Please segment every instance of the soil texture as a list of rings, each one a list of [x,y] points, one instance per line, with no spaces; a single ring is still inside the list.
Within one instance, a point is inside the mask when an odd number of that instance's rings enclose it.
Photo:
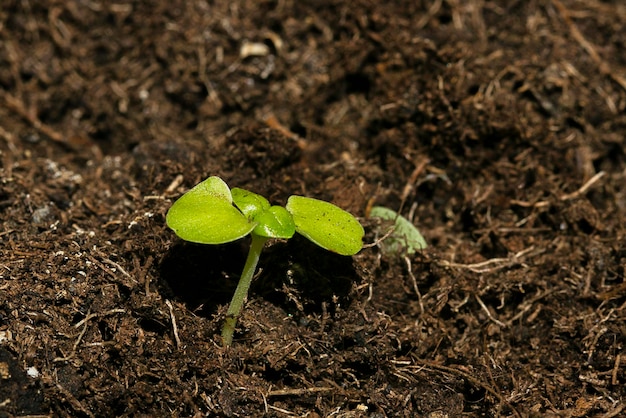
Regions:
[[[432,417],[626,417],[626,5],[621,0],[513,0],[321,1],[95,0],[2,0],[0,11],[0,417]],[[247,238],[217,247],[183,243],[165,224],[165,215],[175,198],[211,174],[284,205],[292,193],[328,200],[358,216],[366,231],[364,250],[352,258],[330,253],[301,238],[271,241],[265,250],[231,347],[221,347],[220,330],[249,245]],[[385,226],[367,214],[374,204],[391,208],[420,228],[429,245],[424,251],[387,252]]]

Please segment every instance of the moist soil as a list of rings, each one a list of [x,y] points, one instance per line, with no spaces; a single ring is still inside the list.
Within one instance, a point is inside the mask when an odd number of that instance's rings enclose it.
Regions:
[[[0,416],[90,417],[163,416],[190,417],[611,417],[626,416],[626,287],[625,274],[626,154],[626,6],[620,1],[537,0],[533,1],[450,0],[385,2],[332,0],[316,2],[276,1],[2,1],[0,20]],[[332,254],[301,238],[268,243],[230,348],[221,347],[220,328],[250,243],[245,239],[216,247],[184,243],[165,225],[166,210],[183,192],[212,174],[222,177],[229,185],[255,191],[282,205],[292,193],[328,200],[358,216],[365,228],[365,247],[354,258]],[[389,207],[418,226],[430,246],[422,251],[388,251],[386,227],[367,214],[374,204]]]

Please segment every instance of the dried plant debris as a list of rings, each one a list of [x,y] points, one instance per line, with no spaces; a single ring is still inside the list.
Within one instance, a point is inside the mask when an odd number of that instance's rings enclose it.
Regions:
[[[624,54],[626,11],[621,1],[369,1],[275,2],[2,0],[0,8],[0,416],[361,417],[486,417],[567,416],[617,417],[625,414],[626,232],[626,92]],[[249,250],[256,217],[229,203],[230,227],[218,231],[231,241],[207,246],[177,239],[166,224],[168,210],[186,190],[214,175],[285,209],[299,229],[291,238],[267,240],[236,325],[235,344],[223,347],[220,331]],[[362,218],[364,248],[352,257],[325,249],[324,230],[311,223],[325,212],[321,205],[307,211],[292,195],[314,197]],[[372,203],[392,209],[386,222],[368,215]]]

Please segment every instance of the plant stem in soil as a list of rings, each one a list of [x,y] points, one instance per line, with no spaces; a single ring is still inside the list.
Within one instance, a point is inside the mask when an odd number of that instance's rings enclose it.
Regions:
[[[231,346],[237,320],[247,296],[261,253],[267,239],[252,233],[251,236],[252,239],[250,249],[238,284],[226,314],[226,318],[222,330],[222,338],[224,346]]]

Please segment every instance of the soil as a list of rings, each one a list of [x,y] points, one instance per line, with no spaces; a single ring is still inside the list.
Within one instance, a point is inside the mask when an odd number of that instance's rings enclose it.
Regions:
[[[2,0],[0,24],[0,416],[111,417],[135,416],[220,417],[626,417],[626,149],[626,6],[619,0],[325,1],[202,1]],[[255,191],[282,205],[292,193],[328,200],[357,215],[366,229],[365,248],[353,258],[332,254],[301,238],[272,242],[264,252],[231,348],[222,347],[219,331],[250,242],[245,239],[218,247],[183,243],[165,224],[165,213],[176,198],[209,175],[220,175],[229,185]],[[416,253],[385,251],[384,227],[366,214],[373,204],[389,207],[413,222],[426,237],[429,247]]]

